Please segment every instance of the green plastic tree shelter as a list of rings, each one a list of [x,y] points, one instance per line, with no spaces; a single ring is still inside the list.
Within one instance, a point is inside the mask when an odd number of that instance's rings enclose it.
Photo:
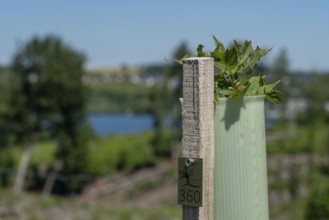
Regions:
[[[269,220],[268,199],[267,176],[266,151],[265,128],[264,105],[264,96],[249,96],[240,98],[220,98],[215,107],[215,206],[215,220]]]

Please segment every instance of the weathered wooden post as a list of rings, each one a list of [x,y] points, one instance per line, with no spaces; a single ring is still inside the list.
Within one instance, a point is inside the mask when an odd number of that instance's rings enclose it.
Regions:
[[[178,203],[183,205],[183,220],[214,220],[214,101],[214,63],[213,58],[205,58],[195,57],[193,58],[184,59],[183,64],[183,108],[182,112],[183,122],[182,158],[179,159]]]

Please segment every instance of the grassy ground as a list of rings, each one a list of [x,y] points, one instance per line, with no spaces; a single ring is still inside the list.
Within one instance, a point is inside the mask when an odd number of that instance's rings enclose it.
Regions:
[[[317,181],[317,171],[312,170],[312,163],[317,163],[328,151],[328,126],[324,124],[318,124],[315,128],[304,126],[298,127],[296,135],[291,139],[272,141],[267,144],[269,161],[269,170],[268,174],[270,179],[269,186],[270,194],[274,193],[271,204],[271,219],[294,219],[303,220],[308,197],[311,187],[317,187],[313,184],[322,181]],[[15,213],[26,213],[27,220],[52,219],[44,216],[62,216],[54,219],[123,219],[143,220],[152,219],[181,219],[181,211],[179,206],[165,204],[150,208],[142,208],[126,203],[118,208],[111,207],[108,203],[99,203],[87,201],[81,202],[76,198],[66,198],[50,197],[45,199],[36,194],[26,194],[21,197],[16,197],[6,191],[0,191],[0,215],[3,210],[11,210]],[[101,176],[109,176],[120,171],[120,173],[129,173],[140,167],[160,163],[153,155],[153,149],[150,143],[153,133],[145,133],[135,135],[106,137],[93,140],[90,144],[88,157],[89,163],[87,174]],[[56,149],[55,142],[41,142],[36,144],[32,158],[32,164],[39,166],[47,166],[54,162],[53,154]],[[15,159],[16,168],[20,157],[21,150],[15,146],[0,156],[5,157],[12,154]],[[145,194],[138,190],[139,197]],[[297,197],[293,198],[294,193],[297,193]]]
[[[80,202],[78,198],[71,198],[49,197],[45,198],[35,194],[23,194],[19,196],[15,196],[8,191],[0,190],[0,211],[1,219],[8,220],[20,219],[31,220],[45,220],[43,219],[52,220],[66,219],[75,220],[152,220],[156,219],[163,220],[177,220],[181,219],[181,211],[179,206],[160,206],[147,209],[147,208],[142,209],[140,208],[129,206],[129,205],[114,209],[104,204],[89,202]]]
[[[129,172],[139,167],[152,165],[157,163],[159,161],[154,156],[152,147],[150,143],[153,136],[152,131],[147,133],[121,136],[120,135],[107,137],[96,138],[89,143],[88,163],[88,167],[85,174],[97,176],[109,175],[116,171]],[[31,159],[31,163],[37,167],[44,166],[49,166],[55,163],[55,159],[56,143],[53,141],[43,141],[34,144],[33,152]],[[13,147],[2,150],[2,156],[1,161],[6,160],[8,157],[13,158],[13,168],[17,168],[20,158],[23,149],[19,146],[13,146]]]
[[[150,143],[153,133],[145,133],[143,134],[132,135],[122,136],[116,136],[101,138],[96,139],[91,143],[89,151],[89,164],[88,173],[94,175],[107,175],[119,170],[120,171],[128,172],[133,170],[139,167],[155,164],[157,161],[153,154],[153,150]]]
[[[147,133],[121,136],[120,135],[107,137],[97,138],[91,141],[89,146],[88,163],[89,165],[86,174],[103,176],[104,175],[109,175],[118,170],[125,172],[129,172],[137,168],[158,163],[158,159],[153,154],[154,150],[150,143],[154,134],[150,132]],[[329,140],[328,133],[328,126],[321,124],[316,127],[316,129],[309,129],[309,127],[299,127],[295,136],[292,139],[272,141],[267,143],[267,149],[268,155],[285,154],[293,155],[296,154],[305,154],[312,153],[316,155],[323,155],[327,153]],[[56,149],[55,142],[41,142],[36,144],[32,156],[32,164],[38,165],[49,165],[54,163],[54,153]],[[20,158],[21,149],[14,147],[9,150],[6,154],[14,155],[16,165]]]

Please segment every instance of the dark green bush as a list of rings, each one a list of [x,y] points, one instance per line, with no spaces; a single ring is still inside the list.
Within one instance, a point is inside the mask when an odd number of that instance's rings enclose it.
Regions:
[[[321,179],[315,186],[310,195],[307,203],[306,210],[305,219],[310,220],[325,220],[329,218],[329,177]]]

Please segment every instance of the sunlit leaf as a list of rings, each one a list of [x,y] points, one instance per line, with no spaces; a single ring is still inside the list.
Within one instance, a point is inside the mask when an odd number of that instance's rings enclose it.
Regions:
[[[179,64],[183,65],[183,60],[189,57],[188,56],[187,54],[185,55],[183,55],[185,56],[180,59],[176,59],[175,61]]]
[[[265,86],[265,92],[269,92],[273,90],[280,82],[280,80],[279,80],[276,82]]]
[[[235,41],[234,44],[234,46],[238,54],[238,62],[236,66],[233,71],[237,73],[241,73],[247,67],[247,63],[246,60],[248,60],[250,55],[253,51],[253,49],[251,45],[251,41],[246,41],[242,44],[240,44]]]
[[[213,57],[215,62],[221,62],[223,60],[225,52],[224,54],[223,50],[222,52],[217,46],[214,51],[211,52],[211,57]]]
[[[225,97],[229,96],[232,92],[232,90],[224,89],[220,89],[218,90],[219,94],[223,95]]]
[[[271,102],[275,104],[282,105],[281,93],[280,92],[276,90],[272,90],[271,92],[264,94],[266,95],[266,99]]]
[[[213,37],[216,47],[216,50],[223,53],[225,52],[225,48],[221,42],[214,36]]]
[[[223,58],[224,60],[225,65],[228,71],[232,70],[237,65],[238,61],[238,55],[237,50],[233,47],[231,48],[230,48],[226,50]]]
[[[245,41],[242,43],[235,41],[231,47],[225,49],[224,45],[214,36],[213,37],[215,45],[215,49],[208,56],[203,50],[203,45],[200,44],[197,49],[197,57],[204,57],[209,56],[213,58],[215,66],[218,70],[219,74],[215,75],[215,101],[217,101],[219,97],[239,97],[246,96],[265,95],[267,100],[276,104],[282,104],[281,96],[279,91],[274,89],[280,81],[267,85],[265,82],[265,76],[263,76],[259,73],[255,74],[255,70],[260,59],[268,53],[271,49],[268,50],[262,49],[257,46],[254,50],[251,41]],[[180,60],[176,62],[182,63],[182,61]]]
[[[255,76],[250,78],[248,84],[248,88],[245,94],[245,95],[250,96],[259,95],[258,92],[260,78],[259,76]]]

